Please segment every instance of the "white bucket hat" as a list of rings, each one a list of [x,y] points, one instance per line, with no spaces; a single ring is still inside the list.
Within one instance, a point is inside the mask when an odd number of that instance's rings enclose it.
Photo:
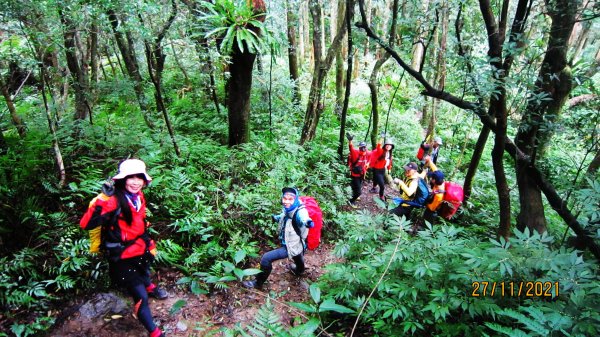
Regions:
[[[434,137],[434,142],[438,143],[440,145],[444,144],[442,142],[442,141],[441,137],[437,136],[438,137]]]
[[[147,183],[151,183],[152,179],[146,172],[146,166],[144,162],[138,159],[128,159],[119,164],[119,169],[116,175],[111,180],[119,180],[131,175],[142,174],[144,175]]]

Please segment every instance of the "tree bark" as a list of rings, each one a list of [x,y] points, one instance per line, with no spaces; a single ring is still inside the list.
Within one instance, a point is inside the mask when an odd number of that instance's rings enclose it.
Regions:
[[[594,158],[590,163],[587,169],[587,174],[592,177],[597,173],[600,166],[600,148],[599,148]]]
[[[228,104],[229,130],[229,135],[228,142],[229,146],[233,146],[245,143],[249,141],[250,98],[252,83],[252,72],[256,54],[250,53],[246,47],[243,52],[239,49],[236,42],[233,43],[234,48],[231,54],[230,75],[227,86],[229,95]]]
[[[89,48],[90,52],[90,56],[89,61],[90,59],[91,77],[91,83],[93,83],[93,88],[95,88],[98,82],[99,78],[99,72],[98,74],[99,67],[98,58],[99,60],[98,41],[98,25],[95,19],[91,26],[90,37],[90,44]]]
[[[65,49],[65,55],[68,67],[73,79],[73,86],[75,93],[75,120],[85,120],[91,115],[91,108],[87,98],[89,94],[89,86],[87,73],[83,66],[84,62],[81,62],[77,56],[76,37],[76,28],[70,18],[66,17],[61,9],[58,10],[64,29],[64,33],[63,33]]]
[[[314,29],[313,39],[314,47],[315,63],[306,112],[300,143],[302,145],[306,142],[314,139],[318,123],[323,109],[323,105],[321,101],[322,94],[325,78],[330,68],[336,53],[340,47],[342,38],[346,30],[345,24],[346,20],[344,20],[344,24],[338,32],[326,54],[327,56],[323,60],[317,57],[322,53],[322,48],[320,40],[320,30],[323,28],[319,25],[321,14],[321,7],[318,0],[310,0],[310,8],[313,19]],[[351,0],[351,7],[355,2]]]
[[[523,116],[515,141],[518,147],[527,155],[531,157],[532,164],[536,162],[537,156],[542,157],[553,132],[548,130],[544,125],[555,122],[572,88],[572,74],[567,62],[568,39],[574,26],[577,4],[568,0],[557,0],[554,6],[548,6],[548,12],[552,20],[550,34],[545,56],[536,83],[536,88],[533,92]],[[525,174],[526,167],[517,166],[516,171],[521,207],[517,220],[517,227],[521,230],[527,228],[543,233],[547,226],[540,189],[531,178]],[[544,96],[552,99],[539,101],[534,98]]]
[[[344,94],[345,79],[350,77],[345,76],[344,71],[344,56],[343,49],[345,48],[340,48],[336,54],[336,79],[335,83],[336,93],[336,105],[335,110],[336,114],[340,115],[340,110],[342,109]],[[338,14],[337,19],[336,32],[339,32],[344,16],[340,14],[345,12],[345,4],[346,0],[338,0],[338,6],[337,10]],[[352,59],[349,55],[346,60]]]
[[[445,86],[446,74],[446,65],[445,60],[447,44],[448,26],[449,17],[448,2],[443,1],[441,5],[441,19],[439,33],[439,46],[436,50],[435,82],[438,89],[443,90]],[[435,132],[435,125],[437,121],[436,115],[440,101],[439,99],[433,99],[431,108],[427,133],[433,135]]]
[[[4,80],[0,78],[0,90],[4,98],[8,109],[11,116],[12,123],[16,128],[20,138],[24,138],[26,135],[26,126],[17,112],[11,95],[8,90],[8,84]],[[1,129],[0,133],[2,133]]]
[[[466,203],[469,199],[471,195],[474,178],[481,160],[489,135],[490,129],[484,125],[481,130],[472,155],[464,181],[464,202]],[[467,50],[463,44],[461,34],[463,25],[462,16],[462,4],[459,8],[455,22],[455,32],[457,43],[458,54],[465,60],[465,65],[467,69],[467,77],[472,83],[479,101],[479,106],[484,106],[484,100],[483,96],[479,90],[477,84],[472,76],[474,67],[470,60],[470,56],[467,52]]]
[[[348,106],[349,102],[349,98],[351,90],[351,83],[353,83],[349,80],[346,83],[344,100],[342,109],[341,114],[341,122],[339,138],[339,142],[338,153],[340,161],[344,163],[344,156],[343,154],[344,150],[345,130]],[[346,0],[348,4],[345,9],[347,14],[345,15],[347,32],[348,44],[348,68],[346,74],[346,78],[350,78],[352,71],[353,44],[351,28],[351,23],[353,16],[353,6],[350,5],[351,0]]]
[[[293,95],[295,102],[299,103],[301,100],[298,84],[299,78],[298,49],[298,42],[296,36],[296,29],[299,23],[296,12],[299,7],[295,4],[296,0],[286,0],[287,31],[288,43],[288,55],[290,78],[293,82]]]
[[[157,108],[162,112],[169,135],[173,144],[176,155],[180,157],[181,153],[176,140],[174,130],[169,117],[162,95],[162,73],[163,73],[166,56],[163,50],[162,41],[173,22],[177,13],[176,0],[171,0],[172,9],[171,14],[161,29],[155,34],[156,36],[152,43],[147,40],[144,41],[148,70],[150,78],[155,88],[155,97]],[[140,21],[143,25],[143,20],[141,14],[139,14]]]
[[[465,176],[464,185],[464,203],[466,203],[470,198],[475,175],[477,171],[486,144],[490,133],[490,129],[484,125],[481,130],[477,141],[475,145],[471,159]]]
[[[154,129],[154,124],[150,116],[150,112],[148,106],[148,102],[144,92],[143,84],[143,80],[139,70],[139,66],[136,57],[132,39],[130,34],[124,35],[120,30],[120,21],[115,11],[110,8],[107,13],[117,45],[121,53],[128,75],[134,84],[134,89],[142,115],[146,124],[150,129]]]
[[[378,126],[379,120],[378,97],[378,73],[381,68],[389,58],[390,54],[381,49],[382,56],[378,59],[373,67],[368,84],[370,90],[371,104],[372,128],[372,132],[370,137],[372,148],[375,148],[378,139],[379,131]],[[397,22],[398,14],[398,6],[399,8],[398,0],[394,0],[392,6],[392,21],[389,32],[388,41],[391,48],[394,48],[396,39]],[[377,48],[382,49],[383,48],[379,47]],[[398,83],[399,86],[402,83]]]
[[[57,171],[58,171],[59,181],[58,186],[63,187],[66,181],[66,171],[58,139],[56,130],[56,126],[52,118],[50,109],[47,101],[44,82],[46,82],[48,76],[46,74],[45,67],[41,61],[39,64],[41,75],[42,86],[41,87],[42,93],[42,97],[44,104],[47,120],[50,132],[52,136],[52,145],[54,153],[54,157]],[[37,51],[38,55],[38,58],[43,59],[43,54],[39,51]]]

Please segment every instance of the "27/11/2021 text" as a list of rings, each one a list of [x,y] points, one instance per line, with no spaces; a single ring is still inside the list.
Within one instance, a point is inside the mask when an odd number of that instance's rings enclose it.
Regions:
[[[470,295],[473,297],[491,297],[495,296],[502,297],[554,297],[559,295],[559,282],[527,281],[511,281],[505,282],[474,281],[472,284],[472,291]]]

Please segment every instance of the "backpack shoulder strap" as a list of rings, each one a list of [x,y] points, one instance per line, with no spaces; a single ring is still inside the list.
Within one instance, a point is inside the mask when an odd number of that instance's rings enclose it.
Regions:
[[[302,237],[298,223],[300,221],[298,218],[298,212],[300,209],[304,209],[306,208],[304,204],[302,204],[295,209],[291,217],[291,220],[292,226],[295,232],[298,236],[302,242],[305,247],[305,243],[303,238]]]

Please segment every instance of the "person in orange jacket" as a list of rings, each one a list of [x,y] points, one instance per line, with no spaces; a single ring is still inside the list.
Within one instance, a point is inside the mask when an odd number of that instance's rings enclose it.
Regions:
[[[346,136],[349,141],[349,157],[348,163],[350,171],[352,194],[352,198],[348,201],[352,207],[356,207],[356,200],[360,197],[365,176],[369,163],[370,154],[367,150],[367,146],[366,142],[360,142],[357,150],[353,144],[353,136],[347,133]]]
[[[443,199],[445,191],[444,179],[445,179],[444,175],[442,171],[436,170],[427,174],[431,188],[431,192],[427,200],[425,210],[423,217],[428,222],[433,225],[437,216],[437,209],[441,206]]]
[[[164,299],[168,297],[167,292],[153,283],[150,278],[150,267],[156,253],[156,244],[149,236],[148,229],[149,224],[146,220],[146,202],[142,189],[150,183],[152,179],[147,173],[145,163],[138,159],[127,159],[120,164],[118,173],[113,177],[114,188],[110,189],[104,188],[102,193],[91,202],[89,207],[80,222],[81,229],[90,230],[102,229],[102,241],[101,248],[105,253],[108,260],[110,278],[114,285],[124,287],[133,298],[134,302],[133,313],[146,329],[151,337],[165,337],[164,333],[157,327],[153,319],[148,302],[148,296]]]
[[[393,156],[392,152],[394,148],[393,142],[389,139],[383,142],[385,135],[383,133],[375,149],[371,151],[370,162],[370,166],[373,170],[373,188],[369,191],[372,193],[377,193],[377,186],[379,186],[379,197],[384,201],[385,179],[386,170],[390,172],[392,168]]]

